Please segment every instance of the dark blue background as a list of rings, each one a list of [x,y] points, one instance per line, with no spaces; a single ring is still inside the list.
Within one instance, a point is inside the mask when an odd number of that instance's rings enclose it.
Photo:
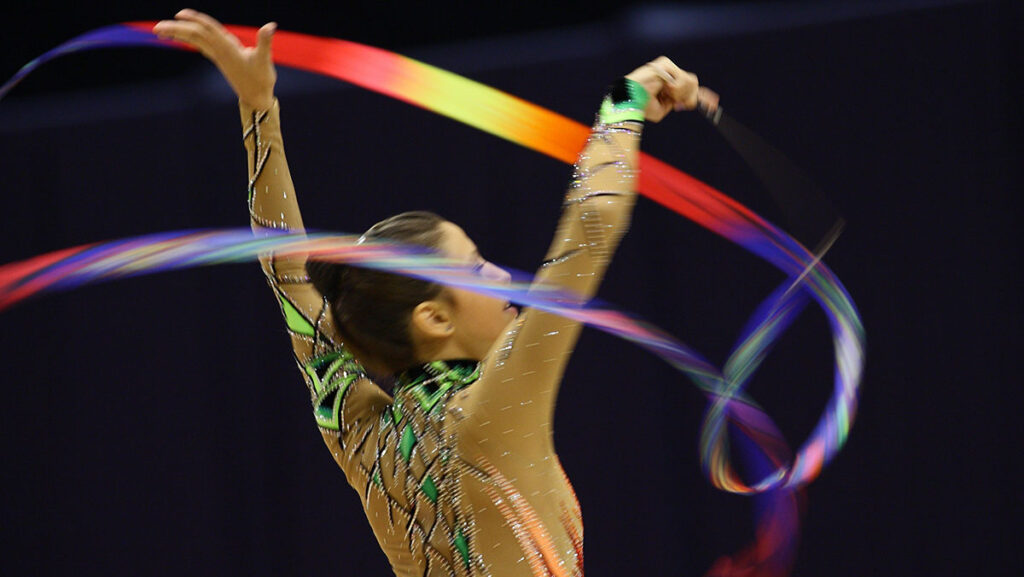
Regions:
[[[814,176],[845,216],[849,227],[826,258],[862,310],[869,346],[860,411],[847,447],[811,487],[795,575],[1016,575],[1020,573],[1020,293],[1017,230],[1021,181],[1020,4],[994,2],[778,3],[698,10],[697,4],[524,6],[490,15],[494,7],[302,6],[255,2],[242,7],[199,6],[230,22],[255,25],[274,18],[286,29],[355,40],[399,51],[500,88],[588,123],[609,80],[660,54],[669,55],[722,95],[723,106]],[[108,574],[159,575],[387,575],[387,567],[353,494],[320,442],[277,310],[254,264],[157,275],[96,286],[27,302],[0,315],[4,367],[0,571],[6,575]],[[76,244],[164,230],[245,226],[245,164],[235,103],[213,68],[195,54],[141,49],[83,53],[47,64],[0,103],[1,263]],[[569,167],[449,120],[330,80],[282,69],[279,84],[287,151],[309,226],[355,233],[396,210],[430,208],[463,225],[490,259],[520,269],[534,269],[549,242]],[[586,331],[566,376],[557,416],[558,450],[583,502],[589,575],[700,575],[718,556],[741,546],[751,535],[749,500],[715,492],[700,475],[696,441],[705,404],[695,388],[655,357],[601,333]],[[645,199],[600,295],[655,322],[720,363],[752,309],[783,278],[768,265]],[[809,433],[830,392],[832,351],[822,313],[810,308],[770,357],[751,389],[796,446]],[[647,130],[643,149],[721,189],[781,224],[784,217],[738,157],[709,125],[694,115],[676,115]],[[69,9],[19,8],[4,26],[2,77],[66,38],[103,24],[169,16],[178,6],[110,5]]]

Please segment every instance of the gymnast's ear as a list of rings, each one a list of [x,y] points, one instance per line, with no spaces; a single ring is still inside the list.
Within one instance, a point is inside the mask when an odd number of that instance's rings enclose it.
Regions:
[[[422,340],[436,341],[445,339],[454,334],[453,316],[450,303],[441,297],[422,302],[413,309],[410,320],[410,329],[414,342]]]

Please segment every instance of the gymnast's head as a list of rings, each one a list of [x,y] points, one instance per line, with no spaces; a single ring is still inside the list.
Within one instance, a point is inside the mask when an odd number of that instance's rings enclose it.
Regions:
[[[334,325],[340,336],[366,367],[377,373],[396,373],[413,366],[431,361],[463,359],[482,361],[517,312],[509,303],[473,292],[386,272],[310,259],[305,266],[314,286],[329,302]],[[413,211],[395,215],[372,226],[363,236],[366,240],[389,241],[422,246],[473,267],[484,277],[507,281],[510,277],[507,272],[484,259],[473,242],[459,226],[431,212]]]

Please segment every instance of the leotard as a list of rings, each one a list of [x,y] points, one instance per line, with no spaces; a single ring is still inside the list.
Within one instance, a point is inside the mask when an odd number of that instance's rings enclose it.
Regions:
[[[582,576],[583,528],[579,504],[555,452],[552,427],[555,404],[564,369],[582,329],[578,323],[535,309],[526,309],[510,324],[483,361],[446,360],[429,363],[399,375],[392,396],[373,383],[333,328],[329,304],[313,287],[305,271],[304,258],[267,255],[260,263],[285,317],[296,361],[310,391],[315,419],[326,444],[360,498],[373,531],[397,576]],[[604,99],[588,141],[576,161],[555,236],[535,280],[577,292],[584,300],[594,295],[630,220],[635,199],[636,168],[647,93],[639,84],[621,78]],[[284,152],[278,102],[269,111],[240,107],[249,166],[249,205],[252,228],[257,235],[271,229],[302,233],[304,228]]]

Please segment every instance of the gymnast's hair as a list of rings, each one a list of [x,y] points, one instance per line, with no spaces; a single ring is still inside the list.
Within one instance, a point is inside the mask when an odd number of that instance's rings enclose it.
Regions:
[[[306,264],[306,270],[315,288],[328,300],[335,327],[343,340],[355,351],[366,354],[395,373],[418,364],[409,329],[412,311],[419,303],[436,298],[443,291],[440,284],[376,270],[311,259]],[[391,241],[420,246],[430,249],[439,249],[444,231],[439,227],[446,220],[436,214],[425,211],[409,211],[390,217],[372,226],[362,237],[368,241]]]

